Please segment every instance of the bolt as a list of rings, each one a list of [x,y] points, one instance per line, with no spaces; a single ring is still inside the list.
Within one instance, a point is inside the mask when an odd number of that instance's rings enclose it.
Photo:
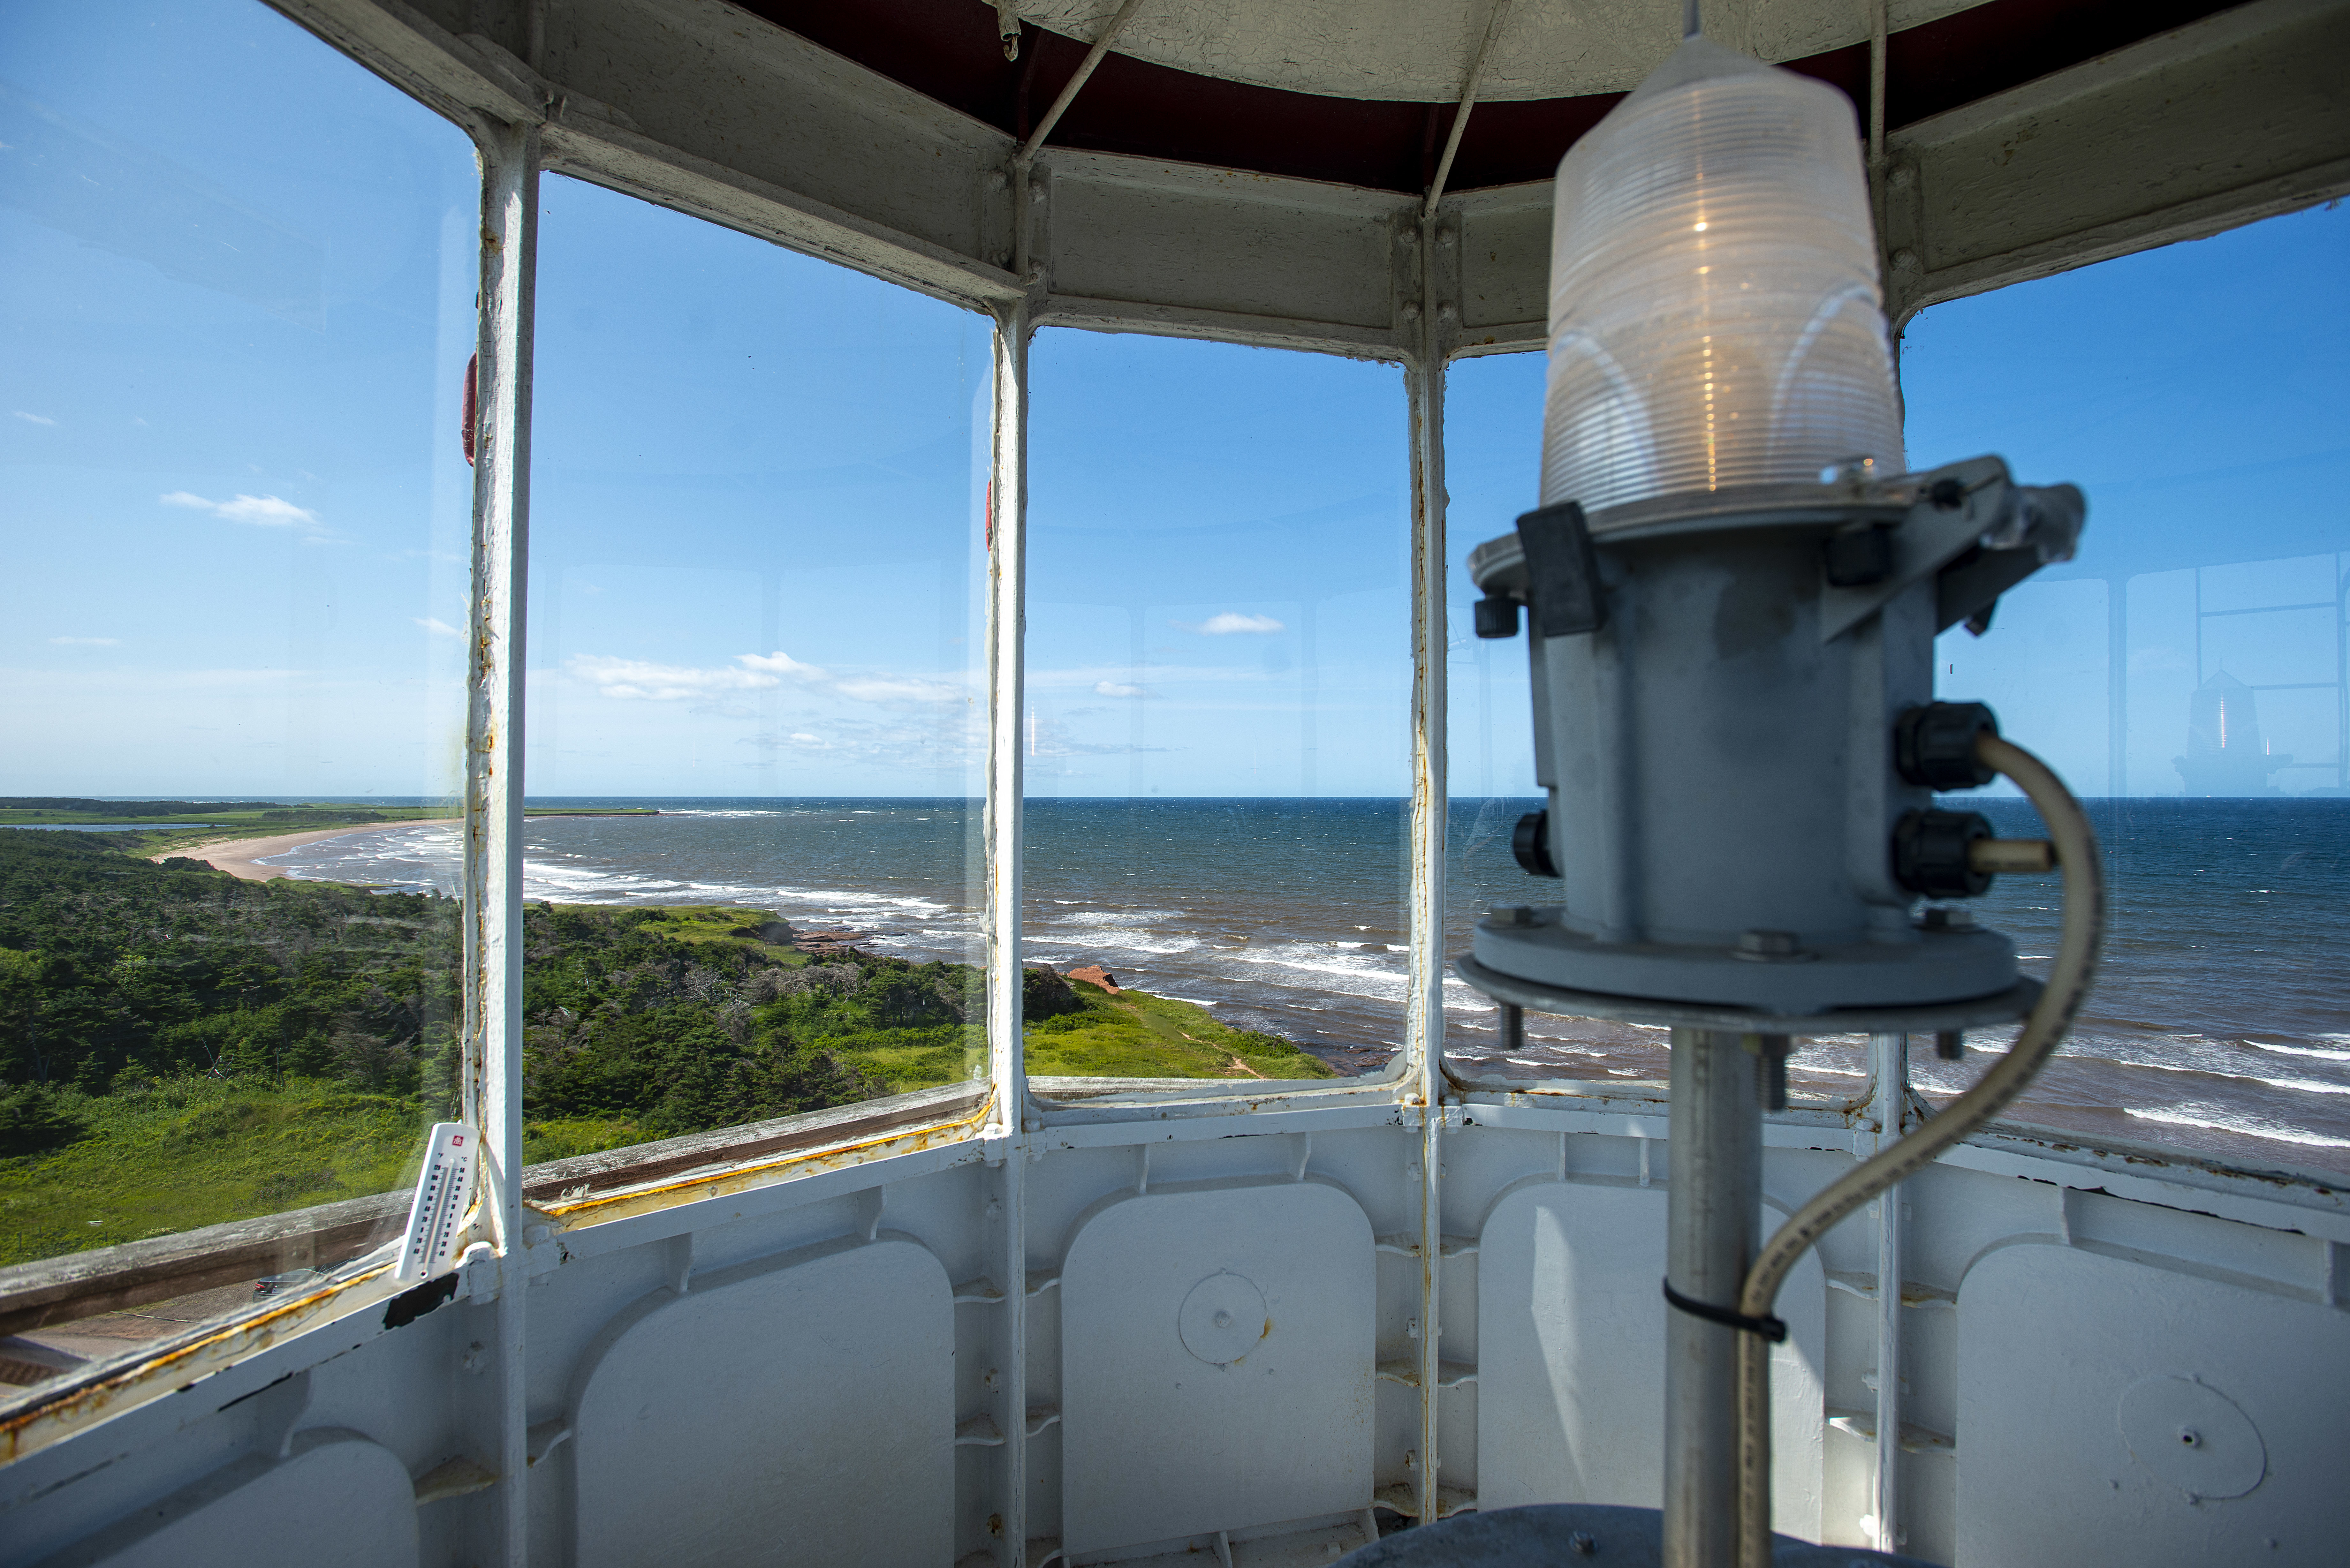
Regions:
[[[1495,905],[1489,909],[1488,914],[1491,923],[1503,927],[1524,927],[1535,924],[1534,912],[1532,907],[1524,905]]]
[[[1570,1551],[1577,1555],[1590,1556],[1597,1553],[1598,1547],[1596,1539],[1587,1532],[1576,1531],[1570,1535],[1568,1544]]]
[[[1220,1329],[1230,1327],[1233,1320],[1230,1311],[1220,1310],[1212,1316],[1213,1326]]]
[[[2185,1446],[2190,1448],[2199,1446],[2199,1434],[2191,1428],[2182,1428],[2178,1434],[2179,1440]]]
[[[1794,933],[1783,930],[1754,929],[1741,932],[1737,941],[1737,951],[1740,956],[1767,959],[1791,956],[1801,950],[1799,940]]]

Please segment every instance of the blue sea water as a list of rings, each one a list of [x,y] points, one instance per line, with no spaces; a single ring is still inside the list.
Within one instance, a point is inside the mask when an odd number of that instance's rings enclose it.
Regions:
[[[2016,1112],[2018,1118],[2087,1133],[2166,1143],[2262,1165],[2350,1169],[2350,800],[2169,800],[2090,802],[2106,858],[2110,923],[2098,981],[2070,1040]],[[1400,1044],[1407,952],[1406,803],[1389,799],[1035,799],[1025,805],[1025,959],[1063,967],[1103,963],[1123,982],[1214,1006],[1230,1023],[1286,1033],[1349,1072],[1378,1065]],[[980,809],[971,801],[893,799],[545,801],[533,805],[653,805],[658,817],[533,817],[525,831],[525,897],[562,902],[735,903],[775,910],[802,928],[847,928],[873,950],[976,962],[983,894]],[[1530,1019],[1525,1049],[1504,1057],[1492,1006],[1455,979],[1446,983],[1447,1047],[1471,1073],[1660,1086],[1669,1060],[1663,1030],[1583,1020]],[[1482,908],[1542,897],[1509,856],[1509,828],[1534,800],[1452,803],[1445,951],[1458,953]],[[456,889],[458,857],[453,827],[429,824],[373,829],[307,846],[276,859],[296,877]],[[2013,936],[2030,971],[2043,971],[2057,934],[2056,879],[2008,877],[1976,905],[1981,919]],[[1794,1064],[1797,1094],[1841,1101],[1865,1083],[1863,1041],[1808,1041]],[[1956,1065],[1919,1051],[1913,1075],[1929,1097],[1957,1093],[2012,1031],[1983,1031]],[[2005,835],[2037,833],[2022,800],[1969,800]]]

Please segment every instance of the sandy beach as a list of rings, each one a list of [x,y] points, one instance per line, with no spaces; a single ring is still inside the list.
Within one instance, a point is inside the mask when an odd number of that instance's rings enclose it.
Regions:
[[[263,860],[313,843],[350,835],[415,826],[427,822],[456,822],[458,818],[416,819],[307,831],[267,836],[225,840],[173,849],[147,857],[156,862],[177,857],[198,859],[244,880],[280,879],[287,875],[286,867],[261,864]]]

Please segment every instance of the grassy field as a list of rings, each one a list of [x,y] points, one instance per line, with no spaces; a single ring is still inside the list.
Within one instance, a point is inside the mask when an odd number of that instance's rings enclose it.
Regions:
[[[1234,1030],[1217,1022],[1206,1007],[1128,990],[1115,996],[1084,981],[1070,981],[1070,987],[1084,1005],[1083,1011],[1049,1017],[1026,1029],[1026,1066],[1031,1075],[1301,1079],[1336,1077],[1335,1070],[1293,1044],[1268,1034]]]
[[[47,1154],[0,1160],[0,1263],[16,1263],[250,1217],[401,1189],[413,1182],[426,1126],[412,1097],[352,1093],[339,1085],[306,1079],[267,1087],[192,1077],[101,1096],[68,1095],[58,1108],[79,1120],[84,1135]]]

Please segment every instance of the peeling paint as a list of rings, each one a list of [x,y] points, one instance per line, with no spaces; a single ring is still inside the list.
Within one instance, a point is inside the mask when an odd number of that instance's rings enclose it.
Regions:
[[[986,1120],[995,1096],[989,1096],[966,1116],[924,1127],[892,1132],[860,1141],[730,1168],[656,1185],[535,1206],[569,1231],[762,1188],[795,1178],[858,1166],[876,1158],[950,1146],[969,1140]]]
[[[145,1361],[68,1389],[0,1423],[0,1466],[16,1460],[118,1414],[231,1368],[243,1360],[296,1334],[360,1313],[398,1291],[388,1262],[352,1278],[238,1321]]]

